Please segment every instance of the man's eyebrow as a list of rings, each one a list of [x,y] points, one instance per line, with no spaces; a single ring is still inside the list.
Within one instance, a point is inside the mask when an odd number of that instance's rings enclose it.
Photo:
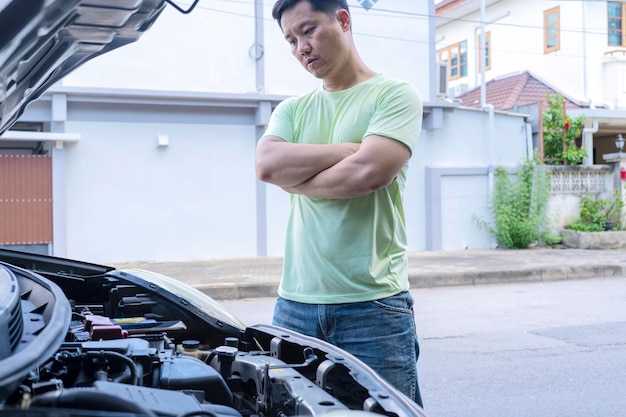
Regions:
[[[309,19],[299,24],[295,29],[296,33],[298,31],[302,31],[305,26],[315,25],[316,21],[312,19]],[[285,39],[287,39],[292,36],[289,34],[291,33],[285,33],[284,36]]]

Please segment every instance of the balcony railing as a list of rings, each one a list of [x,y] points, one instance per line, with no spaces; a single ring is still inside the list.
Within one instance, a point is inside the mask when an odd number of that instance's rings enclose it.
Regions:
[[[605,56],[616,57],[625,57],[626,55],[626,50],[612,50],[604,53]]]

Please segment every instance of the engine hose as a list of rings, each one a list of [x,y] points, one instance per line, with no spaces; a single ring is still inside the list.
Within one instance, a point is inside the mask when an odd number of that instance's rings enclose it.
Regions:
[[[153,417],[158,416],[152,411],[144,408],[135,403],[111,394],[106,393],[89,388],[72,388],[44,393],[33,398],[31,402],[31,406],[38,407],[47,407],[95,410],[115,412],[126,412],[146,415]]]
[[[121,372],[110,376],[110,381],[118,383],[126,383],[138,385],[143,385],[142,378],[139,378],[139,383],[136,382],[134,377],[131,371],[131,368],[127,367]],[[143,375],[143,366],[139,363],[135,363],[136,371],[136,375]]]
[[[126,364],[131,374],[131,380],[133,385],[138,385],[137,370],[135,363],[131,359],[126,356],[116,352],[112,351],[90,351],[85,353],[85,357],[92,358],[100,359],[102,358],[117,359]]]

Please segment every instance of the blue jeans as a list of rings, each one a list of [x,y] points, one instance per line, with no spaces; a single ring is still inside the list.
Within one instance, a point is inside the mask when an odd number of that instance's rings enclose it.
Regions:
[[[273,324],[285,328],[326,341],[350,353],[360,359],[398,389],[422,407],[422,402],[417,379],[417,361],[419,354],[419,349],[413,311],[413,299],[409,292],[403,292],[394,296],[372,301],[341,304],[305,304],[278,298],[274,308]]]

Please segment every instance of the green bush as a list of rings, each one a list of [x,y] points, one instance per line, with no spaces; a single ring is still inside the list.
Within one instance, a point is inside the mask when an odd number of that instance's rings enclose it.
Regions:
[[[577,220],[566,226],[567,229],[575,231],[584,232],[597,232],[606,230],[604,226],[596,223],[589,223],[581,220]]]
[[[528,248],[531,244],[541,241],[546,234],[545,227],[546,210],[549,194],[549,177],[535,154],[535,158],[525,161],[520,167],[513,179],[504,167],[497,167],[495,171],[495,184],[491,202],[491,208],[494,220],[493,225],[481,219],[475,218],[477,224],[495,237],[499,246],[513,249]]]
[[[562,235],[558,234],[554,234],[550,232],[546,232],[546,233],[543,239],[544,239],[545,244],[549,246],[555,245],[563,243],[564,239]]]
[[[618,230],[622,229],[622,213],[624,205],[619,194],[619,190],[615,189],[612,199],[604,199],[597,196],[587,194],[582,197],[580,201],[580,208],[579,217],[581,218],[566,226],[567,229],[585,232],[600,231],[604,231],[608,222],[614,223],[611,230]]]

